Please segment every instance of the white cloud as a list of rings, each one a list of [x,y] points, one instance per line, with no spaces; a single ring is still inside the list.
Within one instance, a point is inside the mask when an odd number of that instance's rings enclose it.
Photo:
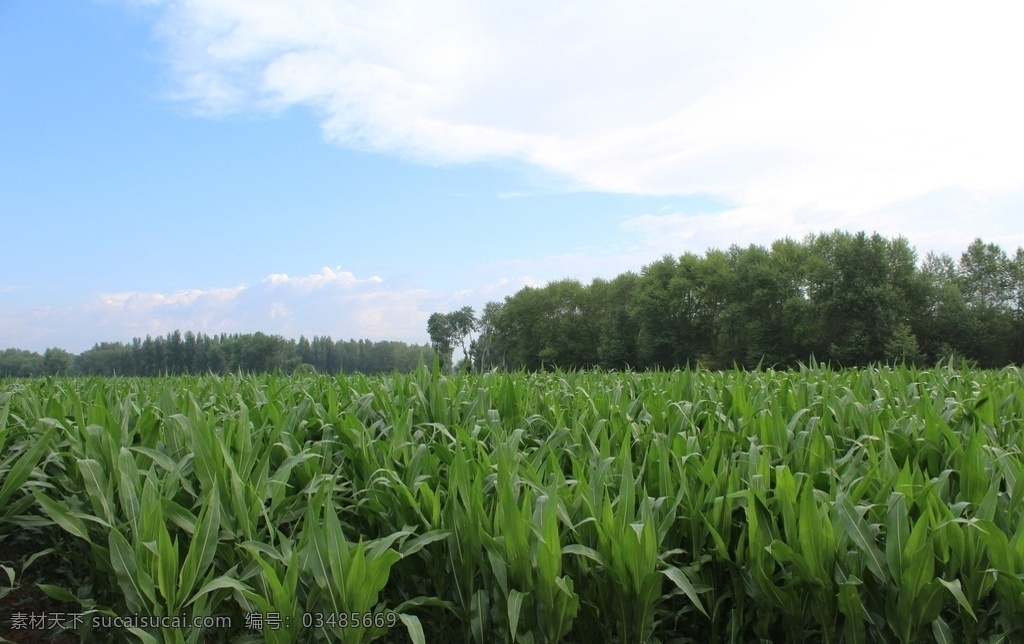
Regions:
[[[379,283],[383,280],[378,276],[374,276],[365,280],[358,280],[353,273],[343,270],[339,267],[332,268],[328,267],[323,267],[320,273],[301,277],[289,277],[286,273],[272,274],[262,281],[272,287],[285,286],[303,291],[319,289],[332,285],[345,288],[368,283]]]
[[[711,248],[726,249],[732,245],[767,244],[784,237],[801,240],[809,233],[817,234],[838,229],[873,232],[892,238],[906,236],[921,258],[928,252],[946,253],[957,259],[976,237],[997,243],[1009,253],[1024,245],[1024,232],[1017,223],[1024,208],[1024,190],[997,199],[987,198],[975,192],[958,189],[946,189],[892,203],[877,209],[858,212],[836,209],[823,216],[821,211],[810,207],[796,208],[781,213],[745,206],[712,213],[692,213],[644,214],[621,221],[622,230],[637,241],[634,269],[664,254],[676,255],[688,251],[700,254]]]
[[[349,272],[325,267],[319,273],[296,277],[273,273],[254,285],[184,290],[172,293],[140,292],[103,293],[79,304],[58,308],[33,308],[0,312],[0,324],[12,338],[19,338],[18,347],[41,351],[49,346],[59,346],[78,353],[101,341],[127,341],[134,337],[163,335],[176,329],[215,334],[259,331],[295,338],[301,335],[330,335],[336,339],[367,338],[374,340],[398,340],[417,343],[426,341],[426,321],[438,296],[422,288],[399,288],[391,286],[377,276],[361,280]]]
[[[525,287],[541,287],[546,284],[546,281],[534,279],[528,275],[521,275],[510,279],[502,277],[496,281],[484,283],[473,288],[460,290],[452,294],[450,301],[445,303],[446,309],[460,308],[468,302],[478,302],[482,300],[499,300]]]
[[[1024,95],[1016,84],[1024,42],[1016,33],[1024,8],[1001,2],[816,3],[809,0],[742,4],[693,1],[514,3],[343,2],[327,0],[193,0],[168,3],[159,32],[169,45],[180,94],[208,112],[308,106],[321,112],[325,135],[338,143],[448,162],[511,155],[567,175],[590,189],[658,194],[715,193],[736,202],[743,216],[766,218],[802,210],[855,217],[951,187],[986,196],[1024,189],[1017,162],[1024,143]]]
[[[252,284],[162,293],[138,291],[100,294],[77,304],[61,307],[15,308],[0,310],[0,326],[19,348],[40,351],[55,345],[79,354],[100,341],[129,341],[132,337],[159,336],[177,329],[211,334],[261,332],[293,338],[331,335],[335,339],[397,340],[412,343],[427,343],[426,320],[433,311],[451,311],[468,305],[480,312],[487,301],[500,301],[525,286],[543,286],[546,282],[523,274],[513,277],[494,277],[513,265],[480,266],[474,277],[475,285],[452,295],[413,284],[398,286],[376,276],[363,279],[339,268],[323,268],[319,273],[293,277],[278,272]],[[522,265],[561,278],[566,263],[575,264],[576,259],[560,256]]]
[[[653,253],[664,254],[678,254],[682,248],[698,252],[708,248],[724,249],[735,243],[756,243],[756,240],[781,238],[787,236],[791,230],[805,230],[791,218],[766,218],[766,213],[750,208],[737,208],[721,213],[690,214],[677,212],[664,215],[643,215],[625,220],[621,223],[622,230],[639,235],[644,242],[643,248]]]
[[[98,302],[110,310],[134,310],[145,311],[160,307],[182,307],[202,301],[208,306],[212,304],[224,305],[235,299],[240,293],[247,288],[243,285],[228,288],[192,289],[180,291],[167,295],[158,293],[132,292],[101,294]]]

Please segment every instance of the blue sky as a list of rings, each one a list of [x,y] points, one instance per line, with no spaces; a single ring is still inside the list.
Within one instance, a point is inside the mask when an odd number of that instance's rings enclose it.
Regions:
[[[0,13],[0,216],[5,244],[0,259],[0,347],[85,349],[96,343],[183,329],[425,342],[429,314],[502,299],[520,288],[570,276],[585,282],[639,268],[663,255],[758,243],[840,228],[906,236],[918,250],[958,254],[978,235],[1011,251],[1024,243],[1024,125],[1018,66],[1024,47],[1014,30],[1024,15],[1010,3],[863,3],[839,8],[811,2],[461,3],[234,0],[60,2],[6,1]]]

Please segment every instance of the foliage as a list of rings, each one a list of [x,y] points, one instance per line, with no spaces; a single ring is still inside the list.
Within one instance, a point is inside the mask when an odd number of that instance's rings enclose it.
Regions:
[[[472,344],[471,334],[478,329],[478,324],[472,307],[467,306],[448,314],[434,313],[428,318],[427,330],[431,340],[431,347],[439,358],[444,369],[449,371],[453,365],[453,353],[456,342],[460,345],[463,351],[464,360],[469,360],[469,351],[466,345],[466,338],[470,336],[470,343]]]
[[[333,341],[329,336],[300,337],[298,341],[260,333],[210,336],[191,332],[174,331],[165,336],[134,338],[131,343],[109,342],[100,343],[76,356],[58,348],[47,349],[44,355],[12,349],[0,353],[0,377],[31,377],[45,375],[104,375],[149,376],[243,372],[251,373],[276,371],[291,372],[305,368],[324,373],[378,373],[394,371],[410,371],[433,360],[429,347],[392,341],[372,342],[368,340]]]
[[[35,352],[10,348],[0,352],[0,377],[30,377],[39,376],[45,374],[43,356]]]
[[[625,273],[610,281],[596,279],[588,286],[571,279],[552,282],[543,287],[526,287],[502,301],[486,304],[476,363],[531,370],[549,368],[670,369],[688,365],[755,367],[759,366],[794,367],[813,358],[848,367],[905,361],[931,365],[956,353],[989,368],[1024,363],[1024,248],[1011,259],[998,246],[975,240],[959,260],[930,254],[920,263],[906,239],[837,231],[807,237],[803,242],[783,238],[766,248],[757,245],[664,257],[646,266],[638,274]]]
[[[199,642],[426,641],[504,642],[785,641],[1017,641],[1024,637],[1024,376],[1018,368],[986,371],[951,364],[926,370],[907,366],[837,371],[813,364],[796,370],[506,373],[450,374],[425,368],[391,376],[239,375],[142,379],[65,378],[0,381],[0,536],[17,530],[76,574],[70,582],[51,579],[39,588],[97,618],[140,612],[151,616],[231,617],[231,627],[93,627],[89,620],[73,631],[85,641]],[[278,613],[280,628],[245,621],[252,614]],[[3,577],[26,564],[8,562]]]

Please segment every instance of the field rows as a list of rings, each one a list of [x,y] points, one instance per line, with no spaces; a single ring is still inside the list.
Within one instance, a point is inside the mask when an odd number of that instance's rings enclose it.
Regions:
[[[965,368],[828,370],[816,366],[795,371],[554,372],[447,376],[427,370],[383,377],[313,375],[0,381],[0,552],[13,544],[34,543],[52,573],[42,590],[90,615],[230,616],[233,628],[77,629],[82,639],[144,642],[443,641],[489,642],[1018,641],[1024,636],[1024,379],[1020,370],[982,371]],[[14,592],[26,562],[5,562],[0,593]],[[247,629],[248,614],[279,615],[281,628]],[[310,624],[310,616],[360,615],[356,622]]]

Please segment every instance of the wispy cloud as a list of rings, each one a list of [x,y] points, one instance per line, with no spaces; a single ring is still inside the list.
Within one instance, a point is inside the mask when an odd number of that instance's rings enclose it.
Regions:
[[[361,284],[379,284],[383,280],[378,276],[374,276],[365,280],[358,280],[353,273],[343,270],[339,267],[332,268],[324,267],[320,273],[306,276],[290,277],[285,273],[271,274],[262,282],[272,287],[283,286],[303,291],[308,291],[331,286],[346,287],[351,287]]]
[[[243,285],[230,288],[194,289],[180,291],[167,295],[158,293],[134,292],[107,293],[100,295],[94,306],[102,307],[112,311],[148,311],[160,308],[177,308],[181,309],[198,304],[207,307],[212,305],[223,306],[235,300],[238,295],[247,288]]]
[[[535,279],[527,275],[522,275],[514,278],[500,278],[496,281],[481,284],[473,288],[460,290],[454,293],[448,301],[442,303],[441,307],[449,311],[467,305],[480,304],[487,301],[495,300],[499,301],[525,287],[542,287],[547,281]]]
[[[361,279],[339,267],[324,267],[319,273],[293,277],[283,273],[272,274],[252,286],[185,291],[167,296],[148,293],[101,297],[96,305],[123,318],[125,311],[113,309],[121,300],[141,302],[136,313],[155,321],[168,316],[175,321],[174,327],[204,329],[212,328],[213,332],[255,330],[292,336],[301,334],[342,335],[370,334],[377,338],[411,339],[419,335],[429,313],[415,310],[418,290],[397,291],[385,284],[379,276]],[[363,323],[366,310],[378,308],[381,300],[395,305],[391,317],[381,317],[371,328]]]
[[[292,277],[282,273],[270,275],[253,285],[183,290],[171,293],[137,291],[100,294],[79,304],[59,308],[49,307],[6,311],[0,315],[0,325],[14,337],[27,338],[30,346],[20,347],[38,350],[45,348],[36,344],[44,342],[78,352],[101,340],[126,341],[135,336],[161,335],[176,329],[189,329],[210,334],[260,331],[294,337],[301,335],[330,335],[336,338],[365,337],[376,340],[390,339],[418,342],[424,341],[426,320],[437,295],[420,288],[394,288],[378,276],[362,279],[339,268],[324,267],[319,274]]]

